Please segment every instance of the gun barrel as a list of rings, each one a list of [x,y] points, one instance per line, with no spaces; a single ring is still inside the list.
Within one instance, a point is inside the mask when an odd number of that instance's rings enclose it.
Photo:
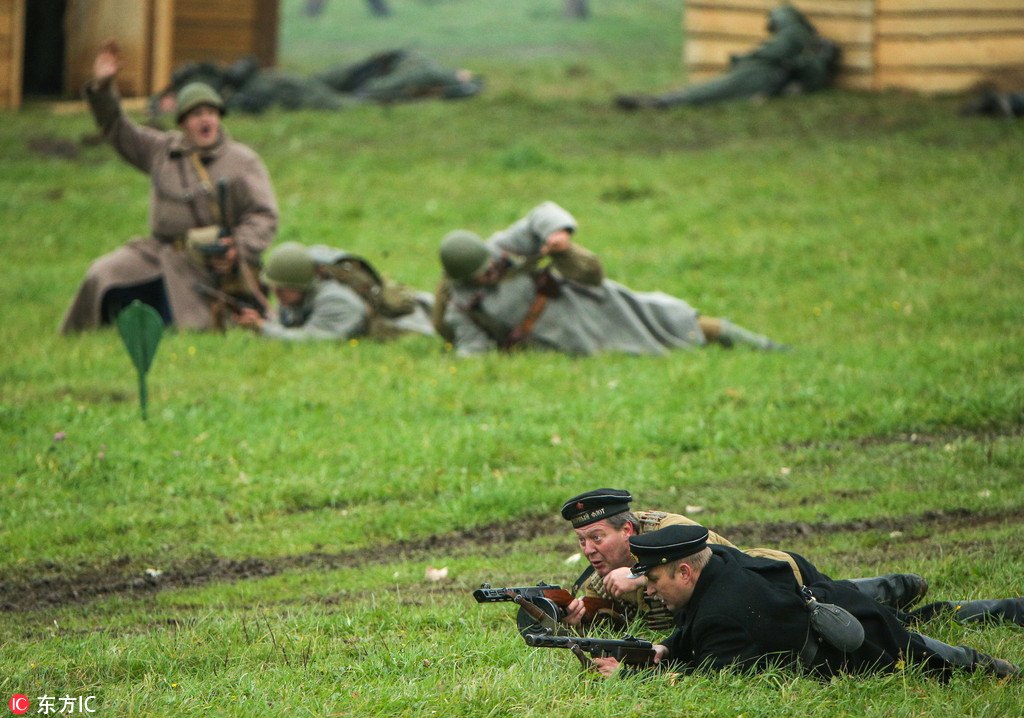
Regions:
[[[532,647],[561,648],[568,648],[573,644],[579,645],[580,639],[563,636],[558,636],[550,634],[529,634],[524,634],[524,639],[527,644]]]
[[[583,637],[560,636],[547,633],[527,634],[523,636],[526,643],[532,647],[580,649],[595,657],[614,657],[623,663],[636,666],[644,666],[652,663],[656,653],[651,642],[629,637],[621,639],[603,639]]]

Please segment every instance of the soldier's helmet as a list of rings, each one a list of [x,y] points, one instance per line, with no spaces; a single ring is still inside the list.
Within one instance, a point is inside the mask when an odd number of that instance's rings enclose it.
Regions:
[[[493,257],[491,251],[479,236],[466,230],[456,230],[448,234],[443,238],[440,248],[440,259],[446,273],[452,280],[459,282],[468,281],[485,268]]]
[[[187,84],[178,91],[175,118],[179,123],[186,114],[197,107],[204,105],[212,106],[218,110],[221,115],[225,115],[225,105],[219,93],[211,86],[203,82],[192,82]]]
[[[314,282],[315,272],[314,264],[305,246],[297,242],[286,242],[275,248],[268,256],[264,270],[261,277],[266,284],[273,288],[292,289],[302,291],[308,290]]]

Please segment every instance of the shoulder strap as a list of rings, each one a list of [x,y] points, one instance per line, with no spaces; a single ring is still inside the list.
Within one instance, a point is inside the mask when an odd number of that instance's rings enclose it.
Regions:
[[[524,318],[517,327],[512,330],[501,344],[501,348],[507,350],[513,349],[528,338],[534,327],[544,310],[549,299],[553,297],[557,297],[560,292],[557,280],[548,268],[534,274],[533,278],[536,289],[536,293]]]
[[[526,315],[520,324],[511,331],[500,345],[502,349],[507,351],[514,349],[526,339],[529,335],[544,309],[549,298],[546,294],[538,292],[535,295]]]
[[[217,203],[214,191],[213,183],[207,170],[196,152],[190,152],[189,157],[196,171],[204,191],[213,216],[217,225],[222,225],[223,221],[218,203]]]
[[[577,594],[584,584],[595,572],[593,565],[589,565],[581,574],[572,585],[570,593],[574,595]]]

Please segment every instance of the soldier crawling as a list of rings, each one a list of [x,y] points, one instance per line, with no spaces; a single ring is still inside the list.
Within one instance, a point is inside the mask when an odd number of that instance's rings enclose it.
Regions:
[[[485,241],[471,232],[460,230],[448,234],[441,243],[440,257],[446,276],[439,287],[434,306],[435,329],[454,345],[458,356],[469,356],[493,350],[544,349],[579,355],[613,352],[641,355],[659,355],[675,349],[689,349],[715,342],[727,347],[742,343],[761,350],[776,350],[785,348],[767,337],[747,330],[725,319],[703,316],[681,299],[659,292],[636,292],[605,277],[598,257],[572,240],[578,223],[566,210],[552,202],[544,202],[519,221]],[[550,258],[550,267],[542,264]]]
[[[256,310],[238,306],[234,319],[236,324],[270,338],[296,341],[322,339],[346,339],[366,336],[377,339],[386,339],[407,332],[433,335],[434,331],[429,319],[431,294],[423,292],[414,292],[383,277],[363,259],[343,251],[320,245],[308,248],[297,242],[285,242],[269,253],[262,279],[272,290],[278,304],[278,315],[265,318]]]

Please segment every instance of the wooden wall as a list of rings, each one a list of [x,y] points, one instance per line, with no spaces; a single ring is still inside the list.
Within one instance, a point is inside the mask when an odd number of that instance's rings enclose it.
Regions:
[[[802,11],[822,33],[840,44],[843,50],[843,68],[838,82],[841,86],[878,90],[893,87],[930,92],[962,90],[1005,67],[1024,64],[1024,0],[795,0],[792,4]],[[686,0],[684,13],[685,61],[691,83],[726,71],[730,54],[745,52],[767,38],[766,19],[769,11],[780,4],[779,0]]]
[[[925,91],[962,90],[989,76],[997,75],[1000,69],[1024,64],[1024,0],[877,0],[874,88],[905,87]]]
[[[263,67],[275,65],[277,51],[279,18],[279,0],[219,0],[215,3],[208,0],[175,0],[173,31],[174,40],[173,63],[175,67],[186,62],[209,60],[225,63],[230,63],[247,55],[255,55]]]
[[[149,94],[151,85],[152,0],[128,2],[121,0],[69,0],[65,17],[65,96],[78,97],[81,89],[92,76],[92,64],[98,50],[107,39],[115,39],[119,46],[121,67],[117,79],[120,92],[126,97]]]
[[[119,87],[124,97],[149,95],[167,86],[174,68],[186,62],[210,60],[228,64],[247,55],[255,55],[264,67],[276,64],[280,0],[68,0],[66,15],[65,80],[65,98],[76,98],[90,76],[96,51],[107,38],[116,38],[121,48],[122,69],[118,78]],[[34,0],[0,0],[0,107],[19,107],[22,101],[26,3]]]
[[[16,107],[21,104],[24,45],[24,32],[25,0],[0,0],[0,107]]]

